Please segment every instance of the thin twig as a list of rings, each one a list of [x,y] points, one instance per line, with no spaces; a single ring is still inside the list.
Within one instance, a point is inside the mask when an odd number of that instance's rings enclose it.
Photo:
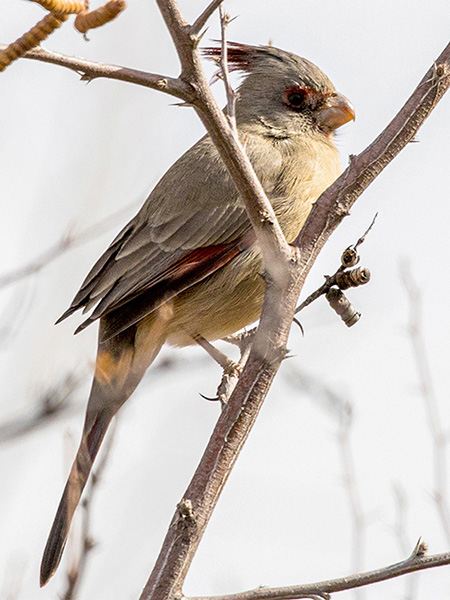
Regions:
[[[409,546],[406,533],[407,530],[406,523],[407,497],[402,487],[399,484],[394,486],[394,493],[396,509],[396,517],[394,527],[394,529],[401,553],[405,554]],[[419,574],[411,574],[405,582],[405,593],[404,600],[414,600],[417,595]]]
[[[221,50],[220,63],[221,73],[225,88],[227,100],[226,114],[231,128],[237,139],[238,137],[235,112],[236,95],[231,85],[228,64],[228,50],[226,32],[230,19],[229,14],[224,11],[223,5],[220,5],[219,11],[220,13],[221,35]]]
[[[195,21],[191,27],[190,30],[191,35],[196,36],[200,34],[204,26],[211,16],[223,2],[223,0],[213,0]]]
[[[360,572],[364,565],[366,518],[364,512],[361,497],[358,486],[353,452],[350,438],[351,428],[353,421],[353,412],[350,403],[346,403],[348,410],[342,413],[338,436],[344,482],[350,509],[350,513],[353,527],[352,562],[352,570],[355,572]],[[362,590],[358,590],[355,597],[360,598],[364,597]]]
[[[449,444],[449,439],[443,426],[439,408],[439,401],[434,386],[430,361],[424,339],[422,323],[421,296],[419,286],[414,282],[409,265],[404,265],[400,272],[402,281],[408,296],[410,313],[408,329],[419,381],[421,393],[427,413],[429,429],[432,437],[433,445],[433,467],[434,489],[433,496],[447,542],[450,545],[450,505],[448,493],[448,468],[447,452]]]
[[[338,422],[338,438],[344,485],[348,500],[353,527],[352,568],[354,572],[360,571],[363,565],[365,544],[364,535],[366,523],[366,519],[358,486],[355,466],[350,437],[353,420],[353,409],[352,404],[329,385],[312,376],[305,373],[294,363],[290,361],[283,372],[285,381],[297,392],[301,391],[308,395],[314,402],[315,406],[319,405],[329,414],[333,416]]]
[[[312,293],[295,309],[295,315],[321,296],[326,294],[332,286],[336,285],[336,279],[339,274],[345,270],[346,266],[341,264],[334,274],[331,276],[326,276],[326,280],[325,283]],[[377,217],[376,213],[371,223],[367,229],[354,245],[349,247],[355,251],[365,240],[368,234],[372,229],[375,223]]]
[[[313,595],[320,596],[365,586],[395,578],[406,574],[446,565],[450,565],[450,553],[446,553],[427,556],[420,556],[421,550],[419,547],[419,554],[413,555],[401,562],[372,571],[316,583],[274,588],[264,587],[239,593],[219,596],[189,597],[184,600],[295,600]]]
[[[80,246],[93,240],[123,221],[123,217],[129,213],[130,206],[121,209],[92,225],[77,233],[70,231],[63,235],[59,241],[39,256],[23,266],[14,269],[0,276],[0,289],[4,288],[42,270],[52,262],[70,249]]]
[[[42,393],[36,404],[32,409],[24,415],[7,421],[0,425],[0,443],[6,442],[12,440],[29,433],[51,422],[73,407],[72,396],[85,379],[85,373],[79,374],[70,374],[64,377],[62,381],[56,385]]]

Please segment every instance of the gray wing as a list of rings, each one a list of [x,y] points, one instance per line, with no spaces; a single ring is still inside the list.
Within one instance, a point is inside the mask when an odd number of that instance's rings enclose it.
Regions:
[[[194,249],[211,246],[218,247],[235,245],[251,227],[233,183],[210,139],[205,137],[189,150],[170,168],[157,185],[137,215],[127,224],[92,268],[70,306],[58,322],[82,307],[86,311],[95,308],[85,325],[107,314],[161,283],[173,271],[173,267]],[[190,286],[196,282],[195,277],[188,280]],[[221,259],[218,267],[224,265]]]

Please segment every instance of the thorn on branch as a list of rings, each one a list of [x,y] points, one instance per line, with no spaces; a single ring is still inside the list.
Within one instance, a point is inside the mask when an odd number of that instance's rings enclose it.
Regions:
[[[409,558],[411,560],[418,558],[423,558],[428,552],[428,545],[420,536]]]

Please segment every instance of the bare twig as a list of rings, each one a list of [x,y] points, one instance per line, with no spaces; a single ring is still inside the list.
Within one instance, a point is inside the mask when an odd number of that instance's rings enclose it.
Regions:
[[[350,437],[353,420],[353,408],[351,403],[330,386],[316,378],[309,375],[300,370],[297,365],[291,362],[284,371],[284,378],[297,393],[301,390],[313,400],[315,405],[321,406],[327,413],[332,415],[338,422],[338,440],[344,483],[350,509],[350,513],[353,525],[352,568],[353,572],[359,572],[363,567],[365,544],[364,536],[366,524],[366,519],[358,486],[355,466]]]
[[[219,9],[220,13],[221,35],[221,51],[220,62],[221,72],[225,88],[227,99],[227,105],[226,112],[229,123],[234,134],[238,139],[238,135],[236,125],[235,108],[236,96],[231,84],[230,80],[228,64],[228,54],[226,32],[228,25],[230,22],[230,18],[229,14],[225,12],[221,4]]]
[[[329,237],[349,211],[354,202],[379,174],[414,137],[423,123],[447,90],[450,84],[450,45],[449,43],[427,72],[413,93],[399,112],[372,144],[360,154],[353,158],[349,166],[333,185],[326,190],[315,204],[307,220],[296,241],[296,245],[301,250],[302,270],[301,281],[308,274],[315,259]]]
[[[410,546],[406,534],[406,520],[407,498],[403,488],[399,485],[394,485],[394,493],[396,508],[396,517],[394,525],[394,529],[401,553],[405,554]],[[409,575],[405,582],[405,591],[404,600],[413,600],[417,597],[419,573]]]
[[[342,263],[332,276],[327,276],[325,283],[312,293],[296,308],[295,313],[296,314],[305,308],[322,295],[326,294],[330,290],[332,286],[336,285],[339,275],[350,265],[342,259]],[[368,234],[372,229],[375,223],[377,217],[376,213],[369,227],[353,246],[350,246],[343,254],[343,258],[350,249],[352,254],[354,261],[353,265],[360,261],[357,253],[357,249],[365,240]]]
[[[410,573],[436,567],[450,565],[450,553],[438,554],[424,557],[422,546],[414,548],[416,552],[404,561],[376,570],[317,583],[275,588],[263,587],[239,593],[220,596],[190,597],[185,600],[293,600],[314,595],[323,597],[327,594],[348,590],[384,581]]]
[[[223,0],[213,0],[206,8],[196,20],[191,27],[190,30],[191,35],[196,36],[201,33],[201,31],[206,24],[206,23],[217,8],[222,4]]]
[[[68,232],[54,245],[32,261],[26,264],[0,276],[0,289],[4,288],[25,278],[40,271],[71,248],[78,247],[95,239],[112,228],[123,221],[124,215],[128,214],[130,206],[119,210],[93,225],[86,228],[78,233]]]
[[[408,329],[419,381],[421,393],[427,413],[429,429],[433,440],[433,455],[434,499],[444,533],[448,544],[450,544],[450,505],[448,493],[448,468],[447,452],[449,444],[449,439],[443,426],[439,408],[439,401],[434,387],[429,356],[427,351],[422,328],[421,294],[419,287],[414,281],[409,266],[405,264],[400,272],[403,284],[408,295],[410,315]]]
[[[342,413],[338,434],[338,438],[342,465],[344,482],[350,509],[350,513],[353,525],[352,563],[352,570],[355,572],[360,572],[364,565],[366,517],[364,513],[361,497],[357,483],[356,471],[350,438],[351,428],[353,421],[353,412],[350,403],[344,403],[349,409]],[[356,597],[361,598],[364,596],[360,590]]]
[[[28,413],[22,416],[6,422],[0,425],[0,443],[6,442],[26,434],[44,425],[49,423],[62,414],[67,412],[72,406],[71,400],[74,393],[79,387],[85,376],[84,374],[68,374],[61,382],[45,391],[38,400],[35,407]]]

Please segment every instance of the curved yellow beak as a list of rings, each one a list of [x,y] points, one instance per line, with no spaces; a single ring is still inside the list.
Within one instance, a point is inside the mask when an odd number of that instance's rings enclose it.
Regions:
[[[355,111],[353,106],[349,100],[344,95],[336,93],[329,97],[326,103],[319,111],[318,118],[319,124],[321,127],[330,131],[334,131],[351,120],[355,120]]]

